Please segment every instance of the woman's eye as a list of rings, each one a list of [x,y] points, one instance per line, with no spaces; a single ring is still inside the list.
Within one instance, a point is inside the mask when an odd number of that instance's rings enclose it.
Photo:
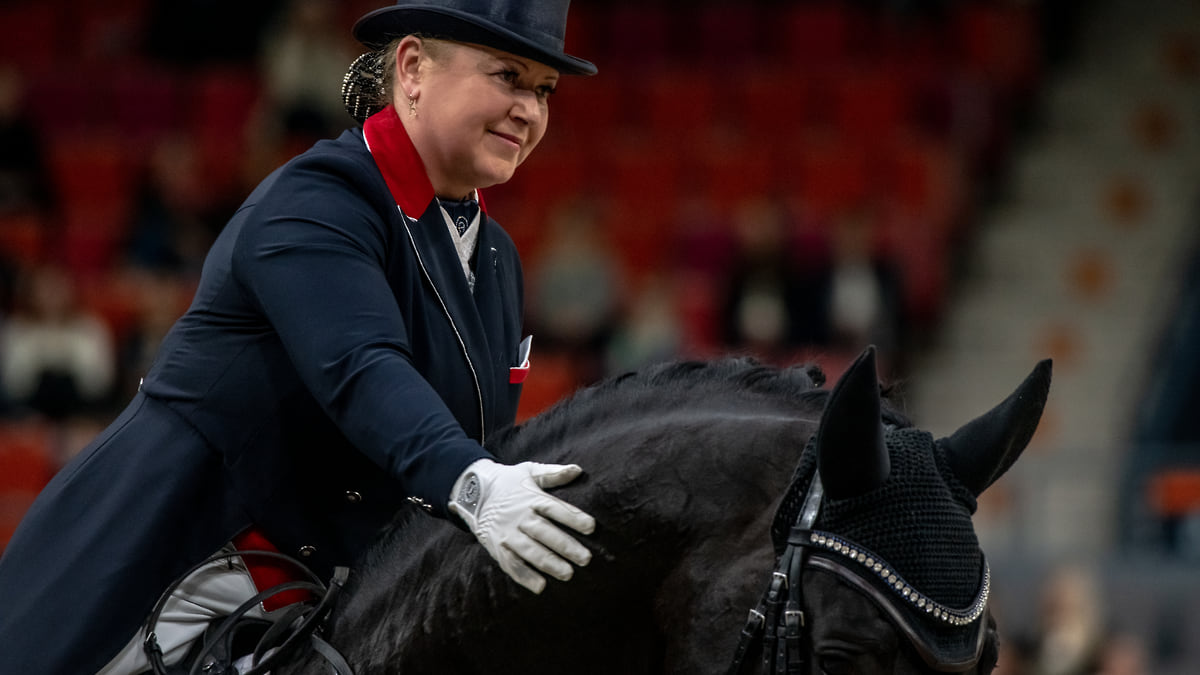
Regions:
[[[519,75],[516,70],[505,70],[497,73],[497,76],[504,81],[510,84],[514,84],[518,81]]]
[[[538,97],[544,100],[548,98],[556,92],[555,87],[547,85],[536,88],[536,92]]]

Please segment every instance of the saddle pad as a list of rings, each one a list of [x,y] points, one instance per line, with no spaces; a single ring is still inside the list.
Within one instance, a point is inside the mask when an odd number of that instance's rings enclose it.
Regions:
[[[261,592],[282,584],[294,581],[310,581],[295,565],[275,558],[248,555],[242,559],[257,590]],[[235,536],[232,542],[238,551],[263,550],[273,552],[280,552],[262,533],[253,527]],[[307,590],[289,590],[275,594],[263,601],[263,610],[271,612],[298,602],[311,601],[313,596]]]

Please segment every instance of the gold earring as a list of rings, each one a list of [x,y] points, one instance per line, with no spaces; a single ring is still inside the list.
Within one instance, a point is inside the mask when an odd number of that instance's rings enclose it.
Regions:
[[[417,102],[415,97],[408,95],[408,101],[409,117],[415,117],[417,113]]]

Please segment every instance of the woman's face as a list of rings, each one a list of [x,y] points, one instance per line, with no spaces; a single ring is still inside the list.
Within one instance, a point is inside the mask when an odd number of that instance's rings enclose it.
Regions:
[[[507,181],[545,134],[548,118],[548,99],[560,76],[556,69],[529,59],[486,47],[439,41],[435,59],[428,58],[428,45],[420,59],[416,74],[398,87],[394,103],[425,165],[436,193],[442,197],[463,198],[472,191]],[[415,117],[408,114],[408,95],[417,98]],[[404,66],[403,45],[399,65]]]

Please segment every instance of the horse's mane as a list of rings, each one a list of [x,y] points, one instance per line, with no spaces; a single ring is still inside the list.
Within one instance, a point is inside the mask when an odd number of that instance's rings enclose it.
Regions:
[[[535,459],[539,447],[545,447],[545,440],[561,437],[600,422],[633,415],[642,416],[690,406],[701,400],[712,400],[714,396],[743,395],[750,394],[787,401],[799,410],[820,411],[827,393],[819,388],[826,381],[820,366],[809,364],[781,368],[764,364],[750,357],[730,357],[711,361],[682,360],[662,363],[640,370],[613,376],[576,392],[524,424],[508,427],[495,433],[488,441],[488,449],[503,458],[511,458],[513,445],[518,443],[533,455],[520,459]],[[531,442],[530,435],[536,435],[538,442]]]
[[[693,405],[697,402],[736,394],[761,396],[767,399],[780,399],[794,406],[796,411],[820,413],[828,397],[828,391],[822,388],[827,378],[819,365],[811,363],[782,367],[765,364],[751,357],[727,357],[710,361],[684,360],[666,362],[611,377],[576,392],[524,424],[507,427],[493,434],[487,448],[502,458],[512,458],[513,446],[520,443],[521,449],[531,454],[520,459],[538,459],[537,454],[547,440],[558,438],[596,423],[632,415],[642,416]],[[894,403],[895,390],[891,385],[882,387],[884,421],[897,428],[911,427],[911,422]]]

